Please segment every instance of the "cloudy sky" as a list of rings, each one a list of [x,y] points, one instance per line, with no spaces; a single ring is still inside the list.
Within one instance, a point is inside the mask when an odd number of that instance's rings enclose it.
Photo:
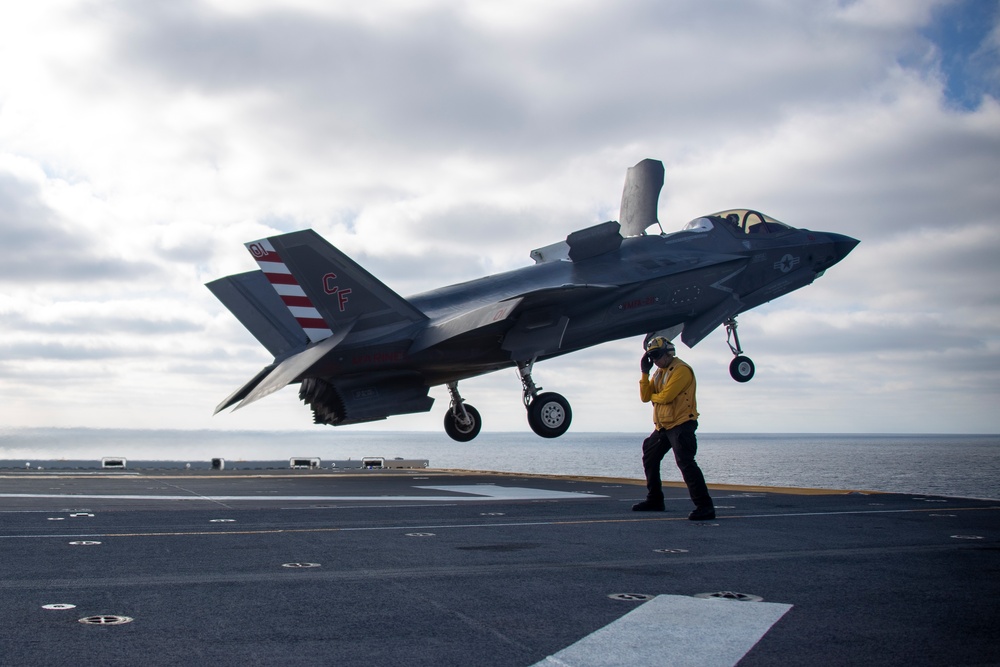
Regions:
[[[679,353],[697,371],[703,432],[1000,432],[1000,5],[994,0],[741,0],[737,1],[591,0],[370,0],[359,4],[312,0],[177,0],[170,2],[43,0],[0,7],[0,280],[0,427],[58,426],[245,429],[318,429],[292,387],[239,411],[211,416],[215,405],[272,359],[202,285],[213,278],[256,268],[242,242],[311,226],[402,295],[531,264],[528,251],[618,215],[624,171],[644,157],[662,158],[667,172],[658,214],[668,232],[702,214],[732,207],[757,208],[791,225],[854,235],[862,245],[813,285],[740,317],[741,343],[758,367],[755,379],[744,386],[730,380],[724,330]],[[637,401],[639,339],[629,339],[536,365],[535,381],[574,404],[574,431],[645,431],[651,410]],[[488,431],[528,431],[514,370],[463,382],[462,395],[480,410]],[[356,428],[440,430],[447,392],[435,387],[435,410]]]

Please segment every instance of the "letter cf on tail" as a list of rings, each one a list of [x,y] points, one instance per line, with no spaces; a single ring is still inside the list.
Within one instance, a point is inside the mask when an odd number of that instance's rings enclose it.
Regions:
[[[337,298],[340,312],[345,312],[348,299],[348,295],[353,291],[349,288],[339,288],[336,283],[337,275],[331,272],[326,274],[323,278],[323,287],[326,294],[333,296]]]

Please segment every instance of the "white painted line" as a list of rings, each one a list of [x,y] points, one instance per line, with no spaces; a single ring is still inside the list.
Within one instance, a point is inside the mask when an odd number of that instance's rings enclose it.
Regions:
[[[737,664],[769,630],[793,606],[788,604],[707,599],[670,595],[660,595],[610,624],[538,663],[534,667],[636,667],[669,665],[673,667],[731,667]]]
[[[122,500],[202,501],[220,502],[237,501],[282,501],[327,502],[331,501],[426,502],[444,502],[498,500],[541,500],[564,499],[589,499],[605,497],[595,494],[572,492],[565,492],[515,487],[503,487],[491,485],[458,485],[454,486],[413,487],[415,488],[469,495],[427,496],[388,495],[376,496],[216,496],[194,495],[140,495],[118,494],[0,494],[0,498],[70,498],[74,500],[93,499]]]
[[[488,497],[492,499],[513,500],[578,499],[583,498],[601,498],[606,496],[589,493],[555,491],[540,489],[516,487],[506,487],[478,484],[480,485],[424,486],[419,486],[414,488],[438,491],[469,494]]]

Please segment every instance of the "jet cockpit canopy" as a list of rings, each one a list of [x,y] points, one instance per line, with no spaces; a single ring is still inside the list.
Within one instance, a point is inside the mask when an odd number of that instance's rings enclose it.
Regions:
[[[758,211],[746,209],[730,209],[694,219],[685,226],[685,231],[708,231],[716,225],[725,226],[744,234],[778,234],[793,229],[792,227]]]

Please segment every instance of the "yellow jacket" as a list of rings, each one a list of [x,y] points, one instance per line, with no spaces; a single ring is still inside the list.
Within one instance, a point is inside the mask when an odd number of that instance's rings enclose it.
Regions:
[[[654,406],[654,423],[657,429],[668,429],[698,418],[696,399],[696,379],[690,366],[675,357],[666,369],[657,368],[652,375],[642,374],[640,381],[640,397],[643,403],[652,402]]]

